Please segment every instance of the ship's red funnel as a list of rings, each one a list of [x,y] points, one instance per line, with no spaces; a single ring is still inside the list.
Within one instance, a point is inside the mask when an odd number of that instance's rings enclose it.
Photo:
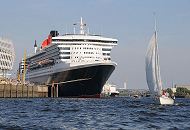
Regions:
[[[49,45],[50,43],[51,45],[52,39],[51,35],[49,35],[48,38],[43,41],[41,45],[42,49]]]

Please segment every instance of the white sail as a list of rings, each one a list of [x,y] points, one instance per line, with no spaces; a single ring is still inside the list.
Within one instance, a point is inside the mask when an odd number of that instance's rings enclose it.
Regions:
[[[156,25],[156,18],[155,20],[155,31],[150,41],[147,51],[145,60],[146,68],[146,74],[147,84],[149,88],[151,95],[157,98],[154,98],[156,102],[162,105],[170,105],[174,104],[174,99],[173,99],[166,94],[165,91],[162,95],[162,83],[160,73],[159,57],[158,50],[157,36]]]
[[[146,55],[145,63],[146,65],[146,74],[147,84],[151,93],[151,94],[156,95],[161,95],[162,84],[161,79],[160,72],[159,59],[158,50],[157,39],[157,35],[156,30],[152,37],[150,41]]]

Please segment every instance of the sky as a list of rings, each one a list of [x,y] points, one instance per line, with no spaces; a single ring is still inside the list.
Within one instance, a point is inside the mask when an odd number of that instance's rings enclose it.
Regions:
[[[16,55],[14,67],[11,73],[15,73],[18,68],[18,64],[24,54],[24,50],[26,49],[28,55],[34,51],[34,42],[36,39],[39,46],[44,39],[45,39],[51,30],[58,30],[61,34],[73,32],[73,24],[79,21],[82,16],[89,29],[91,34],[100,34],[104,36],[118,39],[118,45],[111,51],[112,60],[117,63],[117,67],[110,77],[109,82],[117,85],[118,88],[122,88],[125,81],[127,84],[127,88],[132,89],[148,89],[146,82],[145,67],[145,55],[149,41],[154,31],[154,18],[153,13],[156,12],[160,61],[161,75],[164,87],[167,88],[173,84],[186,85],[190,85],[190,6],[190,0],[0,0],[0,37],[11,39],[14,45]]]

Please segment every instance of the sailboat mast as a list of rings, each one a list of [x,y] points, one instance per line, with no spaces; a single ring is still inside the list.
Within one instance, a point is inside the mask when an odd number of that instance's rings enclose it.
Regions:
[[[154,11],[154,30],[155,40],[156,44],[155,42],[156,45],[156,49],[157,47],[157,24],[156,17],[156,13]]]
[[[157,31],[157,26],[156,17],[156,13],[154,11],[154,26],[155,34]]]

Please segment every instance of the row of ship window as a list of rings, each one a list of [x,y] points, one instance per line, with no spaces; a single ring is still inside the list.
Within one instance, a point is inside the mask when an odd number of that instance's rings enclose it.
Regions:
[[[99,46],[104,47],[108,47],[108,45],[102,44],[92,44],[88,43],[90,44],[86,44],[74,43],[64,43],[65,46],[66,45],[70,46],[73,45],[71,46],[75,45],[80,46],[80,45],[84,46],[88,46],[91,45],[101,47]],[[62,45],[57,47],[61,48],[62,47],[63,43],[56,43],[54,42],[55,45]]]
[[[46,51],[41,53],[37,55],[35,55],[32,57],[30,58],[34,61],[37,61],[43,59],[41,58],[48,57],[46,58],[50,57],[54,57],[52,58],[58,57],[58,52],[59,52],[57,48],[54,48],[57,46],[54,45],[50,48],[46,48]]]
[[[94,52],[84,52],[84,54],[94,54]]]
[[[103,55],[111,56],[110,55],[110,53],[103,53]]]
[[[90,62],[95,60],[88,60],[90,61],[86,60],[72,60],[72,62]],[[104,60],[111,60],[111,58],[104,58]],[[100,61],[96,59],[95,61]]]
[[[95,48],[89,47],[85,47],[82,49],[89,49],[94,50],[92,49],[96,50],[100,50],[100,48]],[[77,47],[77,49],[78,49],[78,48]]]
[[[111,60],[111,58],[104,58],[104,60]]]
[[[59,41],[72,42],[93,42],[106,43],[117,43],[117,41],[107,41],[99,40],[95,40],[81,39],[52,39],[52,41]]]
[[[58,52],[61,54],[70,54],[70,52]]]
[[[39,55],[32,59],[33,62],[36,62],[41,60],[44,59],[52,58],[53,59],[59,59],[59,53],[57,49],[56,48],[52,48],[52,51],[49,51],[49,50],[45,53],[44,53],[41,55]]]
[[[74,53],[66,52],[61,52],[58,54],[69,54],[67,55],[72,54],[81,54],[83,52],[72,52]],[[84,54],[94,54],[95,52],[84,52]],[[108,55],[109,57],[110,53],[103,53],[103,55]],[[97,54],[101,54],[97,52],[95,53]]]
[[[59,59],[59,54],[55,54],[55,55],[41,56],[36,58],[29,61],[27,62],[35,62],[33,63],[40,61],[44,59],[49,59],[47,58],[52,59]]]
[[[70,56],[62,56],[64,57],[60,57],[60,59],[70,59]],[[104,58],[104,60],[111,60],[111,58]],[[95,57],[85,57],[82,59],[87,58],[95,58]],[[100,57],[96,57],[96,60],[97,59],[102,59]],[[80,57],[74,57],[75,59]]]
[[[89,49],[94,50],[92,49],[96,50],[100,50],[100,48],[96,48],[88,47],[83,47],[83,49]],[[60,47],[60,49],[65,50],[70,50],[70,47]],[[102,51],[111,51],[111,49],[106,48],[102,48]],[[81,47],[74,47],[76,48],[71,48],[74,49],[81,49]]]
[[[90,62],[91,62],[95,60],[90,60],[92,61],[88,60],[90,61],[81,60],[80,61],[78,60],[72,60],[72,62]],[[99,61],[100,60],[96,60],[94,61]]]
[[[95,58],[93,57],[83,57],[83,59],[86,58]],[[98,59],[100,59],[100,57],[95,57]],[[74,57],[77,58],[81,58],[79,57]]]
[[[60,52],[60,54],[69,54],[71,53],[69,52]],[[81,54],[83,52],[74,52],[72,53],[70,54]],[[94,54],[94,52],[84,52],[84,54]],[[98,54],[97,52],[96,54]]]
[[[70,56],[63,56],[65,57],[60,57],[60,59],[70,59]]]

